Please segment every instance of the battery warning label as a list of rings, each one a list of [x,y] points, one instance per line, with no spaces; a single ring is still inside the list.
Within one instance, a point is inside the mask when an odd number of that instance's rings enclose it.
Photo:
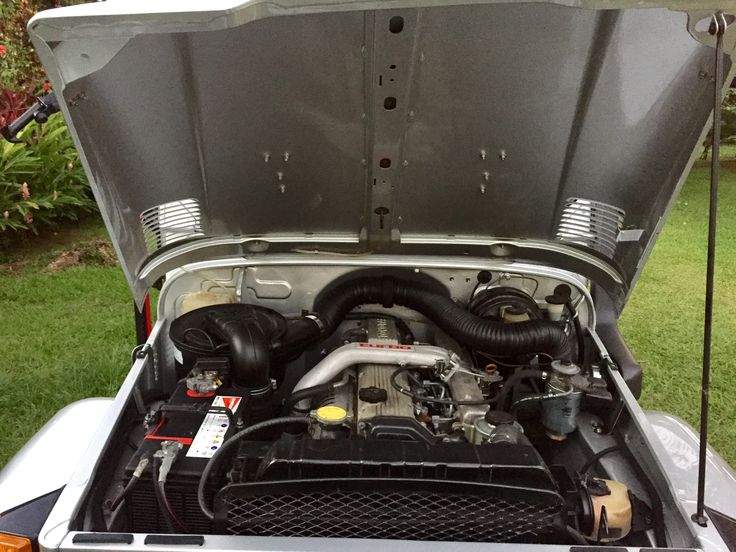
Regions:
[[[230,423],[227,414],[208,413],[205,417],[196,434],[192,442],[186,455],[188,457],[211,458],[223,443],[227,431]],[[216,396],[213,400],[212,407],[223,407],[227,408],[234,414],[238,408],[242,398],[237,396]]]

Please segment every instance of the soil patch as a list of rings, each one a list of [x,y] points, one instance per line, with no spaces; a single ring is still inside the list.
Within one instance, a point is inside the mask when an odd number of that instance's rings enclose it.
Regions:
[[[0,264],[0,274],[10,274],[18,272],[28,264],[28,261],[23,260],[9,263]]]
[[[87,266],[113,266],[117,264],[116,256],[113,248],[111,244],[104,240],[95,240],[88,242],[82,243],[69,250],[63,252],[46,267],[47,270],[53,272],[72,267]]]

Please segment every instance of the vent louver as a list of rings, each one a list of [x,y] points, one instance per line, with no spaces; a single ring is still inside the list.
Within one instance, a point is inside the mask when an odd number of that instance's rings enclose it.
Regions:
[[[143,230],[146,247],[149,253],[153,253],[162,247],[171,243],[192,237],[203,235],[201,210],[198,201],[194,199],[183,199],[158,205],[142,212],[140,217]]]
[[[614,206],[599,202],[581,198],[569,198],[565,203],[557,229],[556,238],[561,241],[585,246],[597,251],[610,258],[614,256],[617,244],[618,235],[623,227],[625,212]]]

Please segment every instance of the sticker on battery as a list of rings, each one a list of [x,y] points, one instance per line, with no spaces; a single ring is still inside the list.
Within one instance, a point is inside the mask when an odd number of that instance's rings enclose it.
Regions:
[[[208,413],[205,417],[196,434],[192,442],[186,455],[188,457],[211,458],[219,448],[223,442],[230,423],[227,415],[216,413]],[[237,396],[216,396],[213,401],[211,406],[228,408],[234,414],[237,410],[242,398]]]

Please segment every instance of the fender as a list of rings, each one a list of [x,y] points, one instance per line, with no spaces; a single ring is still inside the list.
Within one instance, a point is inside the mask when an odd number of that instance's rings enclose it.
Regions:
[[[663,468],[662,473],[668,480],[682,506],[683,512],[692,514],[696,508],[698,479],[699,435],[688,423],[676,416],[664,412],[648,411],[645,414],[653,431],[652,439],[656,438],[662,446],[653,448]],[[709,446],[707,454],[707,478],[705,494],[706,513],[710,520],[707,527],[698,531],[700,541],[705,549],[709,543],[718,543],[718,536],[727,544],[729,550],[736,549],[736,473],[721,456]]]
[[[0,473],[0,514],[32,500],[62,488],[69,480],[98,427],[99,423],[112,402],[111,398],[92,398],[78,401],[70,404],[60,410],[25,444]]]

